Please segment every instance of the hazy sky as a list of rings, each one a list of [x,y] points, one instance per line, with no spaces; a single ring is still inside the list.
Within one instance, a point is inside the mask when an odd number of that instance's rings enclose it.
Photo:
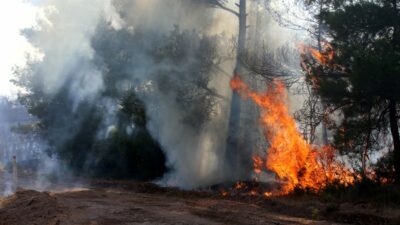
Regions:
[[[40,9],[34,5],[42,0],[1,0],[0,15],[0,29],[1,27],[0,43],[0,96],[15,96],[17,92],[17,88],[10,83],[10,81],[13,77],[13,67],[17,65],[22,66],[25,64],[26,54],[36,52],[33,48],[20,33],[21,29],[27,28],[35,26],[36,17],[40,14]]]
[[[13,65],[24,65],[26,52],[32,52],[33,48],[29,44],[24,37],[20,36],[20,30],[34,25],[37,9],[37,8],[31,4],[36,1],[17,0],[2,0],[0,10],[0,29],[1,27],[0,43],[0,95],[15,95],[17,89],[8,81],[13,78],[12,69]]]
[[[35,26],[37,16],[43,16],[43,8],[41,9],[34,5],[41,2],[43,0],[1,0],[0,15],[0,29],[1,27],[0,43],[0,95],[15,96],[17,89],[9,82],[13,77],[12,68],[16,65],[24,66],[26,54],[36,52],[23,36],[20,35],[21,29]],[[223,21],[220,25],[226,28],[227,27],[235,27],[235,25],[230,24],[227,26],[226,20],[220,20]],[[229,7],[236,9],[233,5],[237,0],[229,0]],[[285,2],[292,4],[296,0],[286,0]],[[234,24],[236,20],[228,20],[233,22]],[[219,27],[217,22],[216,27]],[[216,11],[223,13],[222,11]],[[218,22],[218,17],[216,19]]]

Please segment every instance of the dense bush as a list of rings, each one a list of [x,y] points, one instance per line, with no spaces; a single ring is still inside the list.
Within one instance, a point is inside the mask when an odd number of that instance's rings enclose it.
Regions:
[[[151,136],[146,126],[148,122],[146,106],[143,101],[143,93],[144,85],[151,83],[151,90],[156,88],[159,95],[169,95],[172,89],[176,93],[174,102],[183,113],[181,122],[198,129],[213,115],[216,94],[207,86],[211,79],[213,66],[218,63],[216,51],[217,38],[205,36],[195,31],[181,31],[177,26],[168,34],[137,27],[134,32],[127,29],[115,30],[104,21],[98,25],[96,33],[91,41],[94,52],[93,64],[100,72],[105,86],[92,98],[86,99],[76,94],[71,79],[75,79],[73,73],[56,92],[50,94],[45,91],[46,87],[40,67],[40,62],[32,63],[28,68],[17,70],[14,83],[26,90],[19,98],[20,103],[26,107],[30,114],[36,116],[39,120],[34,131],[40,134],[47,142],[49,147],[48,152],[55,155],[70,168],[76,175],[107,178],[132,178],[140,180],[148,180],[160,177],[166,172],[166,158],[159,143]],[[29,38],[34,38],[37,31],[32,31]]]

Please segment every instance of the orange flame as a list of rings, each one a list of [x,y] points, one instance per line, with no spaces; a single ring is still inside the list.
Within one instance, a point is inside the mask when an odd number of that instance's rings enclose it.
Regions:
[[[250,196],[258,196],[258,192],[255,190],[251,190],[249,193]]]
[[[315,59],[322,65],[327,66],[333,66],[331,65],[330,65],[333,60],[335,53],[334,49],[333,48],[329,43],[325,42],[323,42],[321,48],[322,48],[321,51],[311,47],[309,47],[303,44],[299,44],[298,46],[302,54],[310,53],[313,57]]]
[[[260,174],[262,171],[263,165],[263,161],[261,157],[259,156],[253,156],[253,165],[254,171],[256,174]]]
[[[262,195],[265,195],[263,196],[267,198],[272,196],[274,194],[271,192],[266,192]]]
[[[229,196],[231,194],[229,192],[222,190],[221,193],[222,196],[225,197]]]
[[[304,140],[297,128],[295,120],[290,113],[286,103],[287,95],[283,82],[276,80],[267,86],[267,92],[260,94],[250,90],[248,86],[241,80],[239,76],[235,76],[230,83],[232,89],[238,92],[241,97],[245,99],[250,99],[261,108],[261,114],[260,123],[265,130],[265,137],[269,142],[270,146],[266,155],[265,165],[260,165],[264,161],[258,156],[253,157],[255,173],[260,173],[263,168],[273,171],[280,180],[284,182],[280,195],[292,192],[296,188],[306,190],[317,191],[323,188],[331,182],[338,181],[344,184],[349,184],[355,182],[352,174],[342,165],[335,161],[333,148],[326,146],[319,150],[314,148]],[[269,197],[269,192],[263,195]]]
[[[246,184],[242,182],[236,182],[234,189],[238,190],[242,189],[246,187]]]

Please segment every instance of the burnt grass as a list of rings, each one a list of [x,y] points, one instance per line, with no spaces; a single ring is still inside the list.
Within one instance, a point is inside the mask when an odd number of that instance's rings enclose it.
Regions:
[[[262,194],[254,195],[249,195],[247,191],[235,191],[233,187],[234,183],[220,184],[195,190],[184,190],[172,187],[162,187],[156,184],[147,182],[121,181],[111,180],[93,180],[89,183],[93,188],[108,189],[119,189],[141,193],[154,194],[182,198],[199,199],[203,198],[220,199],[228,200],[257,205],[272,211],[286,215],[319,220],[333,221],[333,222],[365,225],[386,224],[400,224],[400,187],[393,185],[382,186],[370,183],[358,183],[350,187],[345,187],[338,185],[332,185],[320,193],[314,193],[297,190],[292,194],[284,196],[277,196],[266,198]],[[244,182],[249,188],[268,191],[276,187],[277,184],[262,184],[252,181]],[[225,196],[221,195],[223,191],[230,193]]]

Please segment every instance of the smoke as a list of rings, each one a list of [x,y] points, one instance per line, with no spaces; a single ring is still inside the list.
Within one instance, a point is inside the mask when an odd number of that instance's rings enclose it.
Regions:
[[[91,46],[90,39],[94,34],[96,26],[100,17],[106,17],[110,24],[117,29],[121,26],[119,18],[112,6],[110,1],[55,1],[51,0],[35,1],[30,4],[13,0],[4,4],[4,9],[13,12],[23,13],[19,16],[21,24],[16,24],[12,29],[23,29],[21,37],[17,32],[9,31],[5,35],[15,35],[18,41],[1,42],[7,46],[11,43],[20,43],[18,47],[6,52],[8,58],[17,54],[25,56],[25,60],[13,60],[15,73],[22,77],[34,74],[40,74],[34,82],[41,83],[41,90],[48,96],[54,96],[68,83],[67,93],[74,103],[72,109],[58,109],[62,110],[75,110],[81,101],[93,101],[103,87],[103,82],[100,71],[93,62],[94,52]],[[0,194],[9,194],[16,189],[17,181],[13,181],[11,174],[15,168],[10,166],[11,159],[16,156],[18,172],[18,186],[34,188],[44,190],[52,183],[60,181],[66,182],[71,175],[56,155],[49,155],[47,151],[49,147],[47,142],[36,135],[19,134],[20,131],[11,131],[11,129],[33,129],[36,124],[36,118],[28,116],[27,112],[18,105],[14,106],[6,100],[2,100],[2,108],[7,109],[0,114],[1,124],[0,175]],[[69,134],[68,127],[59,132],[55,132],[61,143]],[[20,123],[28,123],[32,127],[18,127]],[[78,126],[75,121],[70,126]],[[12,109],[18,113],[13,115]],[[3,20],[8,24],[10,20]],[[27,90],[20,90],[23,94]]]
[[[108,39],[116,45],[121,44],[101,28],[105,22],[107,30],[126,32],[134,35],[145,30],[158,37],[149,36],[145,46],[152,45],[160,37],[164,37],[178,26],[182,30],[195,30],[203,35],[221,35],[226,41],[237,34],[237,18],[221,9],[211,9],[194,1],[174,0],[92,0],[88,1],[72,0],[41,0],[35,4],[39,11],[37,15],[37,24],[30,29],[24,31],[24,35],[28,38],[32,47],[40,52],[41,57],[35,60],[30,69],[39,74],[37,82],[43,84],[40,89],[49,96],[65,93],[73,103],[71,108],[55,105],[61,111],[79,112],[79,108],[84,104],[103,106],[104,111],[98,112],[103,118],[100,131],[96,138],[102,139],[107,137],[116,123],[116,115],[119,105],[117,100],[102,96],[105,86],[104,74],[111,70],[104,61],[106,56],[96,50],[95,40]],[[135,52],[135,62],[124,61],[123,70],[130,75],[126,80],[119,82],[116,87],[122,90],[133,87],[145,105],[148,119],[147,128],[153,137],[158,141],[166,155],[169,173],[159,180],[161,184],[177,186],[184,188],[194,188],[228,180],[234,176],[226,163],[225,147],[227,128],[227,119],[230,95],[229,82],[234,63],[232,57],[221,63],[219,68],[215,68],[207,87],[216,91],[215,95],[223,96],[214,107],[215,114],[200,127],[191,126],[183,122],[188,113],[177,100],[183,93],[175,89],[164,90],[162,85],[166,77],[172,77],[175,82],[185,79],[192,74],[179,73],[160,76],[158,71],[183,71],[188,68],[165,61],[157,64],[149,54],[138,47],[126,50]],[[62,126],[52,132],[59,145],[72,137],[77,127],[85,126],[82,121],[91,113],[90,110],[72,118]],[[219,54],[224,54],[229,48],[229,43],[220,43]],[[189,50],[188,61],[195,61],[196,54]],[[269,33],[271,29],[260,29],[262,34]],[[49,170],[58,170],[57,165],[49,166]],[[282,38],[275,40],[282,45]],[[63,121],[62,117],[55,121]],[[197,115],[192,115],[194,121]]]
[[[168,32],[172,29],[174,25],[178,25],[183,29],[187,29],[191,30],[195,29],[212,35],[214,34],[225,33],[229,36],[236,35],[237,29],[236,22],[236,18],[228,13],[220,10],[212,10],[204,4],[201,4],[195,0],[173,0],[169,1],[157,0],[147,0],[149,1],[137,0],[132,1],[126,0],[115,0],[114,3],[115,7],[125,22],[128,29],[134,29],[139,26],[147,28],[156,29],[161,32]]]
[[[39,137],[33,134],[28,134],[23,131],[30,128],[21,125],[21,123],[34,124],[36,119],[28,114],[25,108],[14,101],[10,100],[5,97],[1,97],[0,100],[0,196],[12,194],[18,187],[26,187],[44,190],[49,187],[52,176],[59,177],[63,176],[63,179],[67,179],[69,175],[67,170],[61,167],[57,158],[49,156],[44,150],[46,149],[46,142]],[[15,157],[16,164],[12,163]]]
[[[91,113],[86,111],[81,112],[82,103],[92,105],[103,105],[101,130],[97,136],[98,139],[106,138],[116,123],[116,115],[119,101],[101,96],[105,88],[104,74],[110,69],[101,63],[102,59],[93,47],[93,40],[105,34],[98,29],[104,21],[115,33],[121,30],[134,34],[139,29],[150,30],[161,35],[167,34],[177,26],[183,30],[196,30],[207,36],[218,33],[233,34],[231,28],[219,31],[214,26],[215,21],[214,14],[218,19],[217,26],[221,27],[222,21],[228,21],[230,16],[224,16],[193,2],[185,1],[162,1],[158,0],[144,1],[107,1],[95,0],[82,2],[77,0],[68,1],[54,0],[42,0],[35,4],[39,11],[37,15],[37,25],[23,31],[33,48],[38,49],[42,57],[26,64],[29,68],[28,72],[33,72],[41,89],[50,100],[57,95],[66,94],[74,107],[64,109],[59,105],[50,106],[52,110],[79,112],[81,114],[71,118],[59,118],[52,121],[61,124],[49,132],[56,145],[63,144],[76,134],[75,130],[83,125],[84,118]],[[187,188],[197,187],[217,182],[226,177],[223,158],[226,128],[225,119],[227,101],[221,101],[215,108],[216,114],[199,129],[182,122],[187,113],[179,105],[177,98],[181,93],[173,89],[166,93],[156,85],[150,85],[152,91],[142,92],[138,91],[139,96],[145,103],[148,120],[147,128],[160,144],[167,157],[167,164],[171,172],[161,179],[159,183]],[[160,70],[181,71],[177,66],[166,62],[156,65],[147,53],[138,51],[139,65],[123,65],[132,71],[128,81],[138,88],[146,84],[162,83],[162,77],[154,75]],[[223,96],[229,93],[227,86],[228,77],[213,76],[208,88],[214,88],[218,94]],[[225,63],[227,71],[231,71],[229,63]],[[49,170],[61,170],[53,165]],[[124,90],[123,83],[117,87]],[[72,120],[65,124],[65,119]],[[193,53],[189,57],[196,57]]]
[[[66,82],[70,82],[70,95],[74,97],[77,103],[83,100],[93,99],[103,87],[103,81],[101,78],[101,72],[93,63],[94,53],[90,41],[95,32],[96,26],[101,16],[106,15],[111,24],[117,28],[121,25],[118,18],[112,8],[110,1],[95,0],[82,2],[77,0],[68,1],[44,0],[37,5],[45,10],[45,19],[40,20],[40,27],[33,29],[34,34],[30,38],[31,43],[40,50],[44,56],[37,69],[42,74],[43,80],[42,82],[46,84],[44,91],[48,94],[55,94]]]
[[[12,77],[12,68],[16,65],[24,65],[25,61],[25,53],[35,54],[36,50],[28,42],[24,37],[20,35],[20,30],[31,26],[35,26],[35,15],[37,11],[35,7],[20,0],[6,0],[1,2],[0,13],[0,25],[2,28],[2,37],[0,43],[0,47],[2,50],[0,53],[0,59],[1,63],[0,70],[1,75],[0,82],[0,95],[6,95],[11,97],[16,94],[16,89],[9,81]]]
[[[160,184],[191,188],[207,185],[222,181],[228,177],[230,172],[224,163],[226,132],[226,110],[227,102],[222,101],[217,105],[217,114],[201,127],[193,127],[183,122],[187,112],[180,107],[176,99],[180,96],[179,90],[170,89],[166,93],[159,84],[166,78],[157,75],[158,71],[181,71],[185,69],[171,63],[156,64],[145,54],[138,57],[141,61],[140,66],[132,67],[131,79],[140,84],[147,86],[147,91],[139,92],[140,96],[145,103],[149,121],[146,127],[161,145],[166,154],[167,166],[172,170],[160,180]],[[169,33],[176,25],[181,29],[196,30],[209,35],[225,32],[222,30],[217,31],[214,25],[217,16],[218,25],[221,21],[229,21],[229,15],[225,15],[225,18],[204,6],[187,1],[170,1],[152,0],[150,1],[118,1],[122,6],[119,10],[124,19],[126,29],[133,33],[139,28],[153,30],[163,33]],[[227,86],[229,78],[223,75],[216,73],[209,85],[215,89],[221,95],[225,96],[229,90]],[[173,81],[178,82],[185,79],[188,74],[175,73],[167,76],[176,76]],[[232,71],[232,65],[226,65],[227,71]],[[225,33],[233,32],[229,28]],[[197,57],[192,54],[187,57]],[[196,70],[191,72],[195,74]],[[198,119],[192,116],[194,120]]]

